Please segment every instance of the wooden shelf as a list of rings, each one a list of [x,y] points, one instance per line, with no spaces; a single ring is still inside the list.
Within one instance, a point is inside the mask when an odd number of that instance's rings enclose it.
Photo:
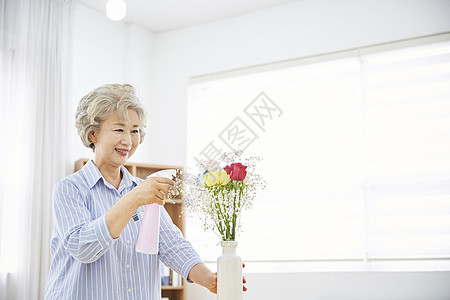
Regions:
[[[161,286],[161,289],[164,290],[183,290],[184,288],[184,286]]]
[[[125,162],[124,167],[134,176],[144,179],[151,174],[161,170],[172,169],[183,169],[179,166],[164,165],[154,164],[144,164],[131,162],[126,164]],[[181,213],[183,209],[183,200],[181,196],[173,201],[167,201],[164,207],[172,219],[173,222],[181,231],[184,235],[184,226],[185,228],[184,218]],[[182,286],[161,286],[162,293],[162,297],[167,297],[171,300],[185,300],[185,281],[183,278],[183,282]],[[75,172],[81,169],[90,159],[83,158],[76,161],[75,164]]]

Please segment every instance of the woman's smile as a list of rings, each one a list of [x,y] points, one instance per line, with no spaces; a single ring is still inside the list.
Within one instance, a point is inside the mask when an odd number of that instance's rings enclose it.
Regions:
[[[129,149],[119,148],[115,148],[115,150],[119,155],[124,156],[128,155],[129,150],[130,151]]]
[[[139,127],[139,117],[136,111],[128,108],[127,114],[127,118],[124,118],[116,112],[113,113],[105,119],[98,130],[92,131],[90,137],[95,145],[95,157],[94,162],[102,174],[112,167],[115,173],[120,174],[119,167],[129,159],[135,152],[140,142]]]

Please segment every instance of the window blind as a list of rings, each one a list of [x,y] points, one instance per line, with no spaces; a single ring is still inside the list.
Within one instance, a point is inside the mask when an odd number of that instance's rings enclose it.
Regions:
[[[368,252],[369,258],[425,258],[450,257],[450,43],[446,42],[363,56],[362,68],[365,110],[366,178],[367,182]]]
[[[198,160],[211,158],[214,153],[228,151],[235,146],[223,135],[230,127],[242,125],[253,138],[243,145],[245,155],[256,155],[264,157],[258,172],[268,181],[268,188],[256,198],[253,209],[244,213],[242,221],[243,232],[238,238],[240,255],[245,259],[260,261],[292,261],[351,260],[367,262],[371,260],[449,258],[450,248],[450,128],[450,42],[441,42],[386,51],[349,51],[336,55],[330,54],[311,60],[301,60],[293,64],[261,71],[195,81],[188,87],[188,165],[194,165]],[[203,232],[202,225],[196,218],[187,218],[187,236],[204,258],[213,261],[220,255],[219,239],[210,232]],[[251,112],[254,106],[259,107],[260,121],[254,121]],[[262,106],[257,103],[266,103],[266,110]]]

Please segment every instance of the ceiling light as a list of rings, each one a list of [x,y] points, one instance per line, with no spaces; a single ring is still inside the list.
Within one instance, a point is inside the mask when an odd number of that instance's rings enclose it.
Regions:
[[[122,0],[108,0],[106,4],[106,14],[109,19],[115,21],[119,21],[125,18],[126,14],[126,3]]]

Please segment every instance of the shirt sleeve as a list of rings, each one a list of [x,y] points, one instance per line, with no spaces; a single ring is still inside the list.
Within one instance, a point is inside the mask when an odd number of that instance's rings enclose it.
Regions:
[[[94,220],[93,221],[90,212],[85,204],[83,194],[75,184],[69,180],[65,179],[57,183],[53,191],[53,210],[55,226],[57,232],[62,241],[63,246],[70,255],[81,262],[86,263],[94,262],[109,250],[115,240],[112,237],[107,226],[105,214]]]
[[[188,275],[191,269],[197,264],[203,262],[202,260],[189,242],[185,240],[180,230],[173,223],[165,208],[161,206],[160,233],[159,254],[161,261],[190,282],[193,282],[188,279]]]

